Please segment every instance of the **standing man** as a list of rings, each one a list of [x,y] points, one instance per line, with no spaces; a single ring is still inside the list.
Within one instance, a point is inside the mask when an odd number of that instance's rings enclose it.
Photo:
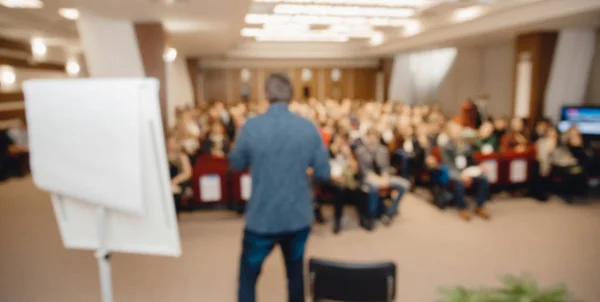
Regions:
[[[252,185],[252,194],[246,208],[246,221],[240,265],[238,302],[254,302],[256,282],[264,260],[277,244],[281,247],[285,261],[288,283],[289,302],[304,302],[303,269],[304,250],[313,218],[313,198],[311,182],[307,174],[307,169],[312,168],[314,178],[318,180],[330,180],[329,158],[317,129],[310,121],[290,112],[287,107],[293,95],[293,87],[285,74],[274,74],[267,79],[265,87],[270,106],[266,113],[248,120],[239,133],[233,149],[229,155],[230,166],[234,170],[251,169]]]

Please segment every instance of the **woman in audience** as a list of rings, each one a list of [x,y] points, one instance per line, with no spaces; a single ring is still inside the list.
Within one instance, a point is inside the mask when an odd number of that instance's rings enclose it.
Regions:
[[[510,131],[503,135],[500,141],[500,149],[502,152],[511,151],[522,152],[526,151],[528,146],[529,142],[528,136],[524,125],[523,119],[516,117],[511,120]]]
[[[182,210],[182,197],[186,187],[192,175],[192,167],[189,158],[182,149],[175,136],[172,135],[167,138],[167,155],[169,163],[169,167],[171,182],[171,189],[174,197],[177,214]]]
[[[540,138],[544,137],[549,128],[550,128],[551,124],[550,120],[546,118],[540,120],[536,123],[535,128],[531,136],[531,141],[532,143],[536,142]]]
[[[478,133],[478,137],[475,142],[475,146],[476,150],[485,154],[489,154],[498,151],[499,147],[498,141],[494,133],[494,128],[492,122],[486,121],[480,126]]]
[[[203,149],[205,154],[209,154],[215,157],[223,158],[229,151],[230,146],[230,142],[228,136],[226,135],[225,128],[221,122],[218,120],[212,123],[211,131],[210,131],[205,140]]]
[[[363,203],[358,201],[357,198],[353,198],[351,193],[359,188],[358,175],[359,171],[359,167],[350,147],[348,134],[344,133],[339,133],[333,137],[333,141],[329,147],[329,152],[331,160],[331,169],[333,184],[335,186],[334,209],[334,219],[333,232],[337,234],[341,229],[341,220],[344,203],[348,200],[355,200],[356,204],[361,221],[361,226],[366,226],[364,220],[364,215],[366,208]]]
[[[586,181],[582,166],[579,165],[578,160],[569,150],[569,147],[562,143],[555,128],[551,127],[543,138],[539,139],[536,145],[536,158],[539,164],[539,175],[531,184],[532,190],[531,195],[539,200],[544,201],[548,199],[549,195],[549,190],[552,186],[550,179],[551,173],[561,180],[559,194],[563,195],[565,201],[570,202],[576,193],[581,193],[585,191]]]
[[[500,142],[503,136],[506,134],[508,125],[507,118],[496,118],[498,119],[493,119],[494,129],[494,137],[495,135],[497,141]]]
[[[422,174],[429,171],[435,165],[435,161],[432,162],[432,154],[433,142],[429,132],[430,128],[428,124],[422,123],[416,127],[416,134],[412,141],[413,149],[413,158],[411,166],[411,170],[410,175],[412,175],[415,179],[419,179]]]
[[[579,193],[575,195],[583,196],[587,194],[588,184],[587,178],[590,159],[584,147],[582,135],[576,125],[569,128],[566,134],[566,146],[573,158],[575,158],[577,162],[576,167],[570,171],[573,175],[571,180],[574,188],[574,192]]]

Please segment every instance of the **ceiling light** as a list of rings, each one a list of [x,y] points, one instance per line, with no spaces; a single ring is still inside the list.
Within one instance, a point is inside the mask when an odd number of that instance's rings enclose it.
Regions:
[[[306,4],[316,4],[339,5],[355,5],[376,6],[399,7],[421,7],[431,5],[436,3],[449,2],[456,1],[454,0],[254,0],[254,2],[265,3],[283,3]]]
[[[413,36],[418,34],[421,30],[421,23],[417,20],[413,20],[405,26],[404,31],[404,35],[407,36]]]
[[[256,37],[256,41],[262,41],[285,42],[346,42],[350,39],[345,36],[337,36],[307,35],[261,35]]]
[[[0,66],[0,82],[1,86],[6,87],[10,87],[14,85],[16,81],[16,76],[13,68],[9,66]]]
[[[325,41],[331,40],[344,42],[351,38],[371,38],[375,35],[382,34],[379,32],[367,27],[367,28],[352,30],[348,30],[340,28],[332,29],[332,28],[321,30],[297,31],[285,31],[274,29],[250,28],[243,28],[241,31],[241,35],[245,37],[252,37],[264,39],[268,37],[271,39],[277,38],[277,40],[287,40],[287,37],[292,37],[289,39],[296,40],[316,41],[327,40]]]
[[[45,57],[47,52],[47,47],[43,39],[39,38],[33,38],[31,41],[31,48],[33,56],[37,59],[41,59]]]
[[[69,20],[76,20],[79,18],[80,14],[79,10],[74,8],[63,8],[59,9],[59,14],[63,17]]]
[[[475,6],[459,9],[454,12],[453,18],[455,22],[462,22],[471,20],[476,18],[481,15],[482,11],[481,7]]]
[[[43,6],[43,2],[39,0],[0,0],[0,4],[1,4],[6,7],[11,8],[42,8]]]
[[[173,62],[177,57],[177,50],[174,48],[171,47],[167,48],[163,55],[163,57],[164,61],[169,62]]]
[[[324,30],[315,31],[295,32],[292,33],[278,30],[267,30],[260,28],[243,28],[241,31],[241,35],[245,37],[253,37],[258,41],[312,41],[319,42],[317,41],[336,42],[345,42],[350,38],[346,35]]]
[[[402,27],[410,23],[413,20],[394,18],[377,17],[375,18],[353,17],[320,16],[314,15],[284,15],[262,14],[247,14],[244,21],[248,24],[284,23],[319,25],[350,24],[355,24],[359,25],[361,24],[379,27]]]
[[[263,25],[263,29],[267,30],[280,31],[291,31],[295,32],[302,31],[306,31],[310,30],[310,25],[308,24],[296,23],[266,23]]]
[[[353,16],[384,17],[411,17],[414,13],[414,9],[410,8],[393,8],[371,7],[347,6],[308,5],[286,4],[277,4],[273,10],[275,14],[294,14],[292,15],[302,14],[335,16]]]
[[[81,69],[79,64],[76,59],[72,59],[68,61],[67,60],[66,68],[67,74],[70,76],[76,76],[80,73],[80,69]]]
[[[372,36],[370,41],[370,45],[375,46],[382,44],[384,39],[383,33],[379,32],[377,33],[376,33]]]

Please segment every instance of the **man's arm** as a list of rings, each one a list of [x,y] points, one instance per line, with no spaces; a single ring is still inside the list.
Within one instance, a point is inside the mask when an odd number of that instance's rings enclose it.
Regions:
[[[452,147],[449,143],[445,146],[440,149],[442,163],[448,167],[450,177],[455,179],[460,178],[460,171],[456,165],[455,160],[453,153]]]
[[[315,131],[315,135],[313,135],[313,139],[314,143],[311,145],[315,146],[314,148],[312,162],[311,166],[313,169],[313,174],[316,180],[327,180],[331,179],[331,170],[329,162],[329,156],[320,135],[319,135],[318,131]]]
[[[376,161],[378,165],[381,170],[382,174],[389,175],[390,173],[390,164],[389,155],[386,149],[382,146],[382,147],[378,148]]]
[[[232,149],[228,156],[230,168],[235,171],[241,171],[245,169],[249,166],[250,162],[250,155],[249,148],[250,140],[248,132],[248,123],[242,127],[236,138]]]

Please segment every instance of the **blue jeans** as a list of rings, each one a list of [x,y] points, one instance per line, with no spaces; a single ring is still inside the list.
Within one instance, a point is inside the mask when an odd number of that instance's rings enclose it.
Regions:
[[[486,176],[481,176],[473,178],[473,184],[476,189],[476,203],[478,208],[482,208],[488,197],[489,193],[489,182]],[[456,195],[457,204],[458,208],[462,210],[467,208],[467,204],[464,198],[465,187],[461,180],[457,179],[458,180],[454,180],[454,192]]]
[[[409,178],[410,174],[410,167],[409,167],[411,159],[411,155],[405,152],[401,149],[400,149],[396,151],[395,150],[394,155],[400,157],[402,164],[402,169],[400,175],[405,178]]]
[[[389,188],[398,192],[397,197],[393,200],[391,205],[387,209],[384,207],[383,200],[380,199],[379,194],[379,190],[380,188],[372,184],[367,184],[369,188],[368,197],[369,200],[368,205],[369,214],[373,217],[379,217],[384,214],[392,217],[397,215],[398,211],[398,207],[401,199],[408,188],[409,188],[410,184],[408,181],[398,177],[391,177],[390,181]]]
[[[238,298],[238,302],[252,302],[256,301],[255,289],[257,280],[260,273],[262,265],[265,259],[270,253],[276,244],[280,246],[283,253],[287,273],[289,302],[305,302],[304,289],[303,264],[305,247],[308,236],[310,232],[310,227],[294,232],[269,235],[264,235],[245,230],[243,241],[243,249],[240,262],[240,268]]]

